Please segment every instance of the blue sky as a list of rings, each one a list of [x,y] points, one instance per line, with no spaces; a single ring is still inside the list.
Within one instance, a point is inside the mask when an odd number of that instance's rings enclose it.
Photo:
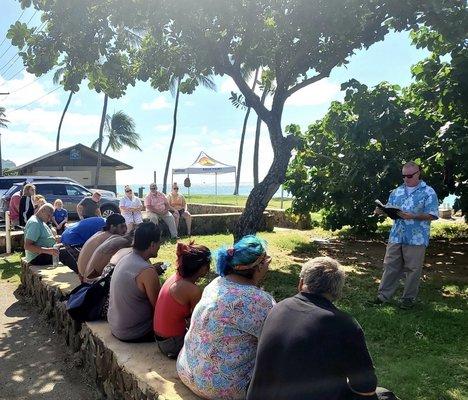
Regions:
[[[23,71],[13,77],[23,67],[20,59],[15,56],[17,49],[6,39],[0,49],[0,72],[0,92],[10,92],[10,96],[0,96],[0,106],[6,107],[7,117],[11,122],[8,129],[1,132],[2,156],[19,164],[54,150],[57,126],[68,95],[60,88],[49,95],[20,110],[13,110],[39,98],[55,88],[51,73],[33,82],[36,78]],[[287,101],[283,116],[283,124],[296,123],[304,129],[312,122],[324,115],[331,101],[344,98],[339,88],[341,83],[353,78],[371,86],[383,80],[406,86],[411,80],[410,66],[425,57],[429,53],[411,46],[408,33],[393,33],[366,51],[360,51],[352,56],[348,65],[334,70],[329,78],[301,90]],[[217,91],[213,92],[200,87],[191,95],[182,95],[180,99],[178,125],[171,166],[175,168],[185,167],[192,163],[201,150],[227,164],[237,165],[238,149],[244,111],[233,107],[229,101],[230,91],[236,89],[230,78],[216,77]],[[162,181],[166,159],[172,131],[172,115],[174,100],[169,92],[159,93],[143,82],[131,87],[123,98],[109,101],[108,114],[122,109],[135,120],[137,131],[143,137],[140,146],[144,152],[124,150],[117,154],[109,154],[133,166],[132,170],[117,173],[118,184],[148,183],[152,180],[153,170],[157,170],[158,182]],[[61,148],[80,142],[88,146],[96,139],[98,134],[103,95],[91,91],[83,84],[81,90],[74,96],[63,124]],[[256,114],[252,112],[248,125],[241,182],[252,182],[253,139],[256,120]],[[22,12],[16,0],[2,0],[2,14],[0,21],[0,43],[5,36],[10,24],[14,23]],[[265,126],[262,130],[260,149],[260,176],[265,176],[272,159],[272,152]],[[26,22],[33,16],[34,10],[26,9],[20,21]],[[202,175],[191,180],[195,183],[208,182],[212,179]],[[233,173],[219,178],[219,182],[234,182]],[[37,13],[31,21],[41,25]]]

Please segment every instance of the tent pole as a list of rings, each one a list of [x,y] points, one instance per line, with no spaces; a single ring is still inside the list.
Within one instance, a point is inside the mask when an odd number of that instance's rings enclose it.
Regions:
[[[215,191],[216,201],[217,199],[218,194],[217,185],[217,172],[215,172]]]

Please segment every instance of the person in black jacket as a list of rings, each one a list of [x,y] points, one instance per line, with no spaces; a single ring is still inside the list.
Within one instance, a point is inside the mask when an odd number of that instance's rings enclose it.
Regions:
[[[322,400],[393,399],[397,398],[390,392],[377,387],[377,381],[372,360],[367,348],[363,332],[359,324],[349,315],[335,307],[333,302],[340,297],[345,279],[344,271],[336,260],[328,257],[317,257],[304,264],[300,275],[299,292],[296,296],[284,300],[273,307],[264,324],[257,350],[257,356],[252,379],[248,391],[247,400]]]
[[[32,199],[35,194],[35,186],[32,184],[26,184],[23,188],[22,195],[19,206],[19,225],[24,227],[29,219],[34,213],[34,207]]]

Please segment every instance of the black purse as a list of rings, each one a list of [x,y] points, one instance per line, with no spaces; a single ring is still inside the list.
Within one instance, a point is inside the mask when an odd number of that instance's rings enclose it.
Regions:
[[[67,303],[67,310],[70,316],[75,320],[80,322],[89,321],[101,320],[104,307],[108,299],[110,290],[110,285],[113,269],[107,275],[92,283],[93,284],[83,283],[74,289],[73,289],[68,298]]]

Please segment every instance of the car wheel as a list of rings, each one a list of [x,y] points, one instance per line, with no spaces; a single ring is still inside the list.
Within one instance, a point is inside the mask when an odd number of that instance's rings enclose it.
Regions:
[[[101,206],[101,211],[102,217],[107,218],[111,215],[119,212],[118,211],[118,210],[111,206],[106,205],[102,207]]]

